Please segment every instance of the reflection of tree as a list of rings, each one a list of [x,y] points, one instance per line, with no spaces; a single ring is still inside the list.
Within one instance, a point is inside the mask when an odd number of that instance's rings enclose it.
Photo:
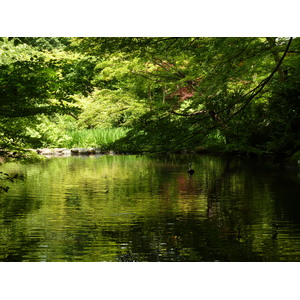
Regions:
[[[41,201],[35,201],[31,196],[30,198],[31,192],[26,189],[24,189],[22,196],[12,201],[11,199],[7,198],[6,202],[2,209],[3,219],[7,222],[9,222],[13,220],[12,216],[18,216],[29,213],[40,208],[42,204]],[[25,201],[23,200],[26,199]]]
[[[119,254],[117,256],[117,261],[216,261],[258,261],[262,259],[250,250],[247,245],[243,245],[236,240],[227,240],[220,237],[219,230],[212,224],[205,220],[199,220],[198,216],[190,214],[186,216],[165,215],[164,218],[154,219],[140,219],[126,230],[117,230],[114,231],[106,230],[101,233],[108,238],[114,239],[118,245],[124,245],[125,241],[131,241],[126,245],[125,249],[120,246]]]
[[[201,187],[199,183],[199,179],[191,178],[182,175],[167,177],[159,183],[158,191],[160,202],[164,208],[168,208],[169,213],[165,214],[165,210],[160,210],[164,214],[159,218],[148,216],[137,221],[132,225],[125,228],[121,226],[114,229],[102,229],[101,233],[108,239],[119,245],[119,254],[117,260],[122,261],[212,261],[216,260],[225,261],[242,261],[281,260],[277,242],[278,230],[278,225],[272,221],[272,211],[268,211],[270,207],[262,207],[255,200],[253,176],[253,170],[247,170],[250,174],[245,173],[240,161],[228,159],[217,173],[204,181],[200,177]],[[207,219],[203,219],[203,215],[199,214],[199,195],[203,198],[206,194],[207,204]],[[180,213],[176,214],[174,207],[175,203],[180,206]],[[263,219],[264,215],[269,215],[268,219]],[[259,209],[257,216],[252,214]],[[260,222],[264,222],[262,228]]]
[[[96,159],[79,160],[77,165],[72,159],[56,160],[45,163],[45,169],[27,166],[29,181],[16,186],[14,191],[23,197],[9,198],[9,192],[2,203],[2,222],[0,226],[2,261],[132,261],[274,261],[285,260],[281,256],[291,257],[290,251],[298,248],[291,243],[297,240],[297,218],[299,211],[298,195],[300,190],[294,189],[297,185],[285,176],[270,176],[271,172],[264,172],[251,162],[248,164],[239,160],[214,158],[204,156],[194,160],[196,172],[192,178],[187,175],[185,161],[177,164],[146,159],[141,160],[130,157],[127,162],[121,157],[108,157]],[[294,232],[289,226],[293,222]]]
[[[299,179],[292,173],[288,174],[283,171],[282,170],[280,174],[278,171],[277,176],[270,176],[268,180],[271,190],[276,191],[273,195],[275,202],[274,208],[276,215],[277,219],[292,222],[297,226],[299,226],[300,208],[300,200],[299,202],[300,188]]]
[[[270,205],[271,201],[268,197],[265,189],[261,191],[265,198],[260,195],[257,198],[259,187],[257,184],[257,177],[262,175],[256,171],[259,165],[250,160],[246,162],[239,159],[233,160],[230,156],[225,162],[222,172],[216,177],[211,179],[211,184],[206,191],[208,204],[207,216],[210,221],[220,227],[219,234],[230,241],[231,239],[233,243],[238,242],[238,248],[242,245],[246,246],[250,251],[260,253],[262,260],[280,260],[277,243],[278,229],[278,225],[273,221],[274,217],[274,207]],[[265,181],[264,177],[260,180]]]
[[[10,262],[33,261],[40,261],[40,256],[39,245],[42,240],[38,237],[34,237],[28,238],[27,234],[20,231],[16,231],[11,227],[11,233],[10,238],[5,240],[6,244],[5,247],[1,248],[1,261],[6,262]]]

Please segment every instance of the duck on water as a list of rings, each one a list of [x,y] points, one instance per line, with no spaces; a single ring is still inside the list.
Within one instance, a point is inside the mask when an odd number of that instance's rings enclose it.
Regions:
[[[188,175],[193,175],[195,171],[194,170],[193,168],[192,170],[192,163],[189,163],[189,168],[187,172],[190,174]]]

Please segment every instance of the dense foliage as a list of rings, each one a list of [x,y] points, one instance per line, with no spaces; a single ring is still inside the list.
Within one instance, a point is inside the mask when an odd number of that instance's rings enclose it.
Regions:
[[[0,148],[15,149],[34,147],[50,147],[71,146],[75,131],[86,134],[86,130],[108,130],[122,127],[127,134],[109,144],[112,150],[131,152],[147,151],[152,152],[211,149],[222,151],[236,151],[273,154],[287,156],[300,150],[300,107],[299,103],[300,91],[300,38],[261,38],[257,37],[239,38],[88,38],[1,38],[0,46]]]

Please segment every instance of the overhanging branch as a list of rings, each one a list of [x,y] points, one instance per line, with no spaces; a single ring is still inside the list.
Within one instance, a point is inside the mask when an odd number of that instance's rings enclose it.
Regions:
[[[241,108],[236,112],[232,115],[231,114],[230,119],[237,114],[247,106],[265,87],[273,77],[280,67],[286,55],[291,44],[293,38],[290,38],[287,45],[284,53],[281,57],[273,71],[272,71],[268,77],[263,80],[254,88],[245,94],[232,104],[223,109],[216,112],[216,114],[219,114],[224,112],[225,111],[230,109],[239,103],[246,97],[250,95],[249,97]],[[172,114],[175,114],[187,117],[202,114],[206,111],[200,110],[202,111],[195,112],[188,114],[178,113],[174,111],[171,111]],[[206,119],[210,117],[208,116],[200,120],[201,121]]]
[[[284,52],[274,69],[270,74],[270,75],[260,82],[260,84],[250,91],[244,95],[237,101],[233,104],[229,106],[228,106],[224,109],[217,112],[218,114],[227,110],[231,108],[237,104],[241,102],[241,100],[248,96],[250,96],[249,97],[239,109],[228,117],[226,120],[219,122],[213,126],[210,127],[203,131],[195,133],[184,139],[179,143],[175,146],[177,146],[186,142],[201,134],[205,135],[207,134],[211,131],[224,125],[246,108],[248,104],[250,104],[253,99],[263,90],[273,77],[280,67],[289,49],[292,42],[293,38],[291,37],[288,42]],[[186,117],[191,116],[192,116],[192,114],[181,114],[177,113],[173,111],[172,113],[178,114]],[[197,121],[202,121],[211,117],[209,115]],[[193,114],[194,115],[203,113],[203,111],[199,111],[194,113]]]

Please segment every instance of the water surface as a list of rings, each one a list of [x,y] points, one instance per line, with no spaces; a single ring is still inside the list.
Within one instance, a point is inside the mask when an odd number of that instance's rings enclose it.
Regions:
[[[1,170],[10,174],[19,173],[24,179],[9,184],[10,191],[0,194],[0,261],[138,261],[300,261],[300,179],[296,170],[281,170],[265,162],[242,158],[225,158],[203,155],[183,155],[154,158],[143,156],[122,155],[116,156],[104,156],[52,158],[42,163],[25,165],[17,164],[8,164],[0,166]],[[187,174],[188,164],[192,160],[195,173],[192,177]]]

